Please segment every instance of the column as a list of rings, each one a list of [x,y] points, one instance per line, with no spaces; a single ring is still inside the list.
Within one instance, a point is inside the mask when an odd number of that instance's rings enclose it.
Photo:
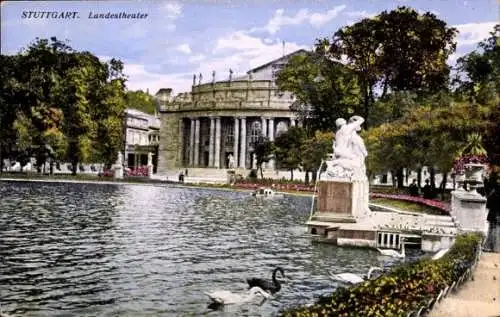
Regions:
[[[296,125],[295,120],[296,119],[290,118],[290,126],[292,127]]]
[[[246,158],[246,118],[244,117],[242,118],[241,119],[241,125],[240,142],[240,146],[239,167],[241,168],[245,168]]]
[[[184,140],[184,127],[183,118],[179,119],[179,136],[178,141],[179,139],[178,157],[178,161],[180,164],[180,166],[183,166],[184,162],[184,145],[185,147]],[[151,141],[147,144],[151,145]],[[150,137],[153,138],[153,136]]]
[[[195,145],[194,147],[195,133],[195,120],[196,119],[192,118],[190,120],[190,133],[189,152],[189,166],[194,166],[194,151]],[[166,140],[162,141],[165,142],[165,141]]]
[[[267,137],[267,119],[264,117],[262,117],[261,120],[262,131],[261,132],[262,136]]]
[[[215,120],[212,116],[212,118],[210,118],[210,131],[209,150],[209,167],[213,167],[214,165],[214,146],[215,126]]]
[[[197,118],[195,120],[195,134],[194,139],[195,137],[194,144],[194,166],[198,166],[199,165],[199,161],[200,137],[200,120],[201,119]]]
[[[267,137],[267,118],[263,117],[261,119],[261,129],[262,127],[261,133],[263,137]],[[267,168],[267,164],[266,163],[262,163],[262,169],[266,169]],[[255,168],[253,165],[252,168]]]
[[[237,166],[239,161],[238,158],[238,154],[239,134],[239,120],[236,116],[234,119],[233,134],[234,135],[233,142],[233,156],[235,164],[234,163],[235,167]]]
[[[220,168],[220,164],[221,144],[221,119],[222,118],[218,117],[215,120],[215,148],[214,167],[216,168]]]
[[[274,118],[269,118],[268,136],[270,141],[273,142],[274,140]],[[274,169],[275,165],[274,159],[272,159],[269,161],[268,168],[273,169]]]

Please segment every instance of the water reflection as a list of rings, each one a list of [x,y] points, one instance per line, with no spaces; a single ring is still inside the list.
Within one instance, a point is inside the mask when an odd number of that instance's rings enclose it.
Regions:
[[[334,290],[338,285],[328,277],[328,272],[344,272],[365,273],[370,266],[381,265],[377,252],[359,249],[342,249],[332,245],[312,244],[302,225],[309,215],[310,199],[297,197],[286,197],[280,200],[264,200],[251,197],[246,193],[156,186],[18,183],[0,182],[0,286],[0,303],[4,311],[35,316],[97,315],[106,316],[269,316],[288,306],[301,303],[310,303],[316,297]],[[210,301],[203,293],[220,289],[239,292],[248,288],[244,279],[251,276],[269,278],[275,265],[283,267],[287,278],[281,291],[274,298],[259,305],[259,301],[238,307],[227,307],[222,311],[214,311],[206,308]]]

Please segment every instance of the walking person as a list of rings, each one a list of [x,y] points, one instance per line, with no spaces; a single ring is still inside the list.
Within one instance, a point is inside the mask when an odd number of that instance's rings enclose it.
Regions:
[[[419,196],[419,189],[417,184],[417,180],[415,179],[412,180],[414,181],[410,184],[409,189],[409,194],[412,196]]]
[[[484,247],[484,251],[489,252],[500,252],[500,179],[495,182],[492,192],[488,195],[487,200],[487,204],[486,206],[488,210],[487,220],[489,224],[489,228]]]

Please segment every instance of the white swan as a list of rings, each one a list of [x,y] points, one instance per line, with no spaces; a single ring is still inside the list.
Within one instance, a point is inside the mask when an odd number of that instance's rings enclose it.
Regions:
[[[432,256],[432,260],[436,260],[439,259],[445,255],[449,250],[449,248],[444,248],[446,249],[442,249],[437,252]]]
[[[259,287],[252,287],[249,291],[242,293],[235,293],[228,291],[224,290],[214,291],[210,293],[205,292],[206,295],[215,303],[224,305],[239,304],[247,302],[253,299],[257,295],[261,295],[268,299],[272,297],[269,293],[266,292]]]
[[[368,272],[365,278],[357,274],[351,273],[330,274],[331,278],[345,283],[356,284],[364,282],[366,279],[370,279],[372,274],[374,270],[379,270],[383,271],[383,268],[377,267],[371,267]]]
[[[405,245],[404,240],[401,240],[401,252],[395,251],[397,250],[388,249],[384,250],[377,248],[377,249],[382,255],[387,256],[398,258],[405,258]]]

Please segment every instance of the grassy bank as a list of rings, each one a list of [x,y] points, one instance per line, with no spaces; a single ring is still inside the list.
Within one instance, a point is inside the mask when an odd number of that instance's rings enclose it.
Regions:
[[[408,201],[391,199],[385,198],[373,198],[369,201],[372,203],[397,209],[405,211],[423,213],[437,215],[441,215],[443,214],[442,210],[425,205],[412,202]]]

